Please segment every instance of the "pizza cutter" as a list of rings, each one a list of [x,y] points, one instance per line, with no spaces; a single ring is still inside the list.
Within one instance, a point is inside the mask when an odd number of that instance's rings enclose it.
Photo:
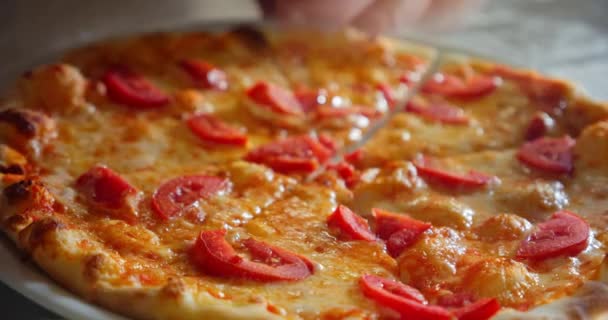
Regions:
[[[402,112],[406,108],[408,104],[418,93],[422,85],[434,75],[439,69],[441,65],[442,55],[441,49],[433,53],[430,59],[430,62],[417,81],[410,85],[406,93],[395,103],[395,107],[388,111],[379,119],[371,124],[367,131],[363,135],[360,139],[337,150],[333,157],[323,163],[313,172],[306,177],[305,181],[309,182],[312,181],[325,171],[328,165],[340,163],[344,160],[344,156],[353,152],[359,149],[375,136],[378,131],[386,126],[397,114]]]

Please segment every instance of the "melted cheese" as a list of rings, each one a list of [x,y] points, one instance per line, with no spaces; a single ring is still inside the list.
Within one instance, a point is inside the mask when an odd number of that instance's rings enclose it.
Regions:
[[[327,105],[342,106],[357,105],[385,112],[388,105],[373,86],[387,84],[398,91],[404,89],[399,79],[405,72],[416,72],[426,53],[396,43],[357,37],[319,37],[313,47],[309,37],[273,37],[270,46],[255,47],[232,35],[173,34],[149,36],[84,48],[68,55],[62,68],[45,67],[24,80],[26,89],[7,105],[44,110],[55,120],[57,137],[51,141],[41,140],[33,167],[48,189],[65,209],[56,214],[86,235],[69,245],[84,246],[81,240],[96,239],[115,263],[105,271],[115,274],[106,281],[117,287],[163,287],[171,293],[182,290],[181,280],[216,299],[240,305],[264,302],[272,313],[286,318],[374,318],[395,316],[362,295],[356,283],[363,273],[399,279],[421,290],[432,303],[445,294],[462,292],[497,297],[505,307],[529,308],[573,293],[584,281],[597,277],[607,245],[606,222],[598,208],[606,203],[604,163],[593,156],[596,137],[605,145],[604,125],[585,130],[579,142],[576,177],[542,177],[518,163],[513,150],[523,142],[525,129],[537,108],[514,83],[506,81],[492,95],[472,101],[445,101],[462,108],[471,121],[465,125],[447,125],[431,122],[411,113],[400,114],[364,148],[364,158],[358,165],[362,179],[352,191],[330,179],[306,185],[299,178],[280,175],[267,168],[239,161],[248,150],[281,137],[312,131],[332,136],[340,146],[360,138],[368,123],[332,120],[330,124],[307,118],[292,126],[268,125],[282,120],[259,113],[244,96],[244,89],[262,79],[291,89],[299,85],[328,90]],[[228,229],[227,240],[233,243],[252,237],[305,256],[315,262],[315,274],[303,280],[289,283],[262,283],[208,276],[189,259],[188,252],[200,230]],[[340,201],[370,219],[372,206],[403,212],[434,225],[397,259],[389,257],[381,243],[341,240],[327,228],[326,219]],[[552,211],[564,208],[577,212],[592,224],[594,236],[586,250],[576,257],[551,259],[534,266],[513,259],[514,252],[533,224],[545,219]],[[143,196],[137,207],[137,223],[130,224],[87,205],[73,185],[77,177],[96,164],[106,164],[137,188]],[[196,173],[223,176],[230,182],[229,190],[217,196],[199,200],[182,216],[169,220],[159,219],[150,206],[151,196],[158,186],[171,178]],[[109,65],[120,62],[135,69],[174,97],[168,106],[155,110],[135,110],[112,102],[96,80]],[[499,177],[490,187],[468,193],[436,188],[417,175],[411,160],[420,153],[441,158],[439,163],[459,173],[474,169]],[[248,133],[248,146],[240,148],[205,145],[184,125],[184,118],[194,112],[210,112]],[[227,72],[230,86],[227,91],[199,90],[175,63],[184,57],[205,59]],[[607,109],[588,104],[578,110],[576,99],[571,106],[582,113],[573,130],[570,119],[558,117],[555,134],[577,134],[579,129],[607,115]],[[40,95],[52,91],[52,98],[39,106]],[[474,66],[477,72],[486,72],[483,66]]]

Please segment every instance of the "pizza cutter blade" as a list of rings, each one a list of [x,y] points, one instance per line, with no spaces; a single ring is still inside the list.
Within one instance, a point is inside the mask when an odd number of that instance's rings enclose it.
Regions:
[[[403,111],[411,100],[415,97],[424,83],[437,72],[441,65],[442,55],[441,51],[437,51],[430,60],[429,66],[422,73],[418,81],[409,87],[405,95],[395,103],[395,107],[390,110],[379,119],[371,124],[367,131],[363,135],[360,139],[339,149],[332,158],[322,164],[313,172],[306,177],[305,181],[309,182],[312,181],[325,171],[328,165],[336,164],[341,162],[344,160],[344,156],[353,152],[359,149],[366,144],[369,140],[373,138],[377,132],[388,124],[394,116]]]

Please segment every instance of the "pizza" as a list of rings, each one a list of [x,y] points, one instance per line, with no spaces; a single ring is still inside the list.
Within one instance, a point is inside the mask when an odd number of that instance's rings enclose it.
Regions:
[[[0,147],[1,227],[8,238],[50,277],[85,300],[137,319],[445,319],[600,318],[608,313],[608,214],[608,105],[588,100],[569,83],[473,57],[452,53],[410,103],[360,149],[346,155],[340,163],[329,161],[343,147],[359,140],[369,127],[410,91],[431,60],[435,49],[385,37],[371,38],[352,30],[331,34],[274,31],[241,27],[218,33],[193,32],[153,34],[105,41],[70,51],[59,61],[26,72],[0,102]],[[307,177],[322,168],[313,182]]]

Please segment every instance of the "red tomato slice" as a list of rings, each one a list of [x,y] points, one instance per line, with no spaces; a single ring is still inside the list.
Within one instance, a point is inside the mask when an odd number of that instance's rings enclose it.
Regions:
[[[259,105],[269,108],[272,111],[281,114],[296,115],[302,113],[302,107],[294,95],[289,91],[276,85],[270,83],[259,81],[247,90],[247,94],[249,98]]]
[[[76,186],[82,191],[93,201],[109,209],[122,209],[126,204],[126,198],[130,195],[136,194],[138,191],[123,178],[112,170],[104,166],[96,166],[80,176],[76,181]]]
[[[340,107],[335,107],[323,105],[324,106],[318,106],[315,111],[315,117],[319,119],[328,119],[341,118],[346,117],[352,115],[358,115],[363,116],[369,118],[374,118],[380,116],[382,113],[375,109],[360,106]]]
[[[376,233],[380,239],[388,240],[391,235],[400,230],[411,230],[416,233],[420,234],[429,229],[432,225],[429,223],[414,219],[404,214],[396,213],[391,212],[377,208],[372,208],[372,215],[375,217]]]
[[[294,92],[296,98],[300,104],[302,111],[307,113],[313,111],[319,104],[319,98],[325,95],[319,90],[313,90],[302,86],[297,88]]]
[[[349,154],[344,155],[344,159],[348,162],[352,164],[356,164],[360,161],[361,161],[364,155],[362,149],[358,149]]]
[[[501,307],[497,299],[495,298],[484,298],[472,303],[464,306],[453,311],[453,313],[457,318],[459,320],[485,320],[489,319],[499,311]]]
[[[168,219],[180,215],[185,208],[200,199],[208,198],[226,190],[228,186],[227,180],[216,176],[195,175],[183,176],[172,179],[162,184],[154,193],[152,197],[152,207],[161,219]]]
[[[356,240],[375,241],[377,237],[371,232],[367,221],[353,212],[345,206],[339,205],[332,214],[327,218],[328,227],[340,230],[341,235],[348,239]]]
[[[394,97],[392,88],[387,84],[377,84],[376,88],[382,95],[386,102],[389,108],[393,108],[395,104],[396,101]]]
[[[327,170],[334,170],[345,183],[347,187],[352,188],[358,181],[359,176],[354,166],[346,161],[341,162],[336,164],[331,164],[327,166]]]
[[[428,182],[436,183],[451,188],[459,188],[466,189],[483,187],[493,180],[493,177],[471,169],[467,174],[461,175],[435,168],[429,164],[429,159],[421,159],[423,160],[414,162],[415,167],[417,168],[418,174],[424,178]]]
[[[526,140],[531,141],[542,137],[546,135],[553,125],[553,119],[549,115],[544,112],[539,112],[533,116],[526,130],[525,135]]]
[[[124,67],[113,67],[105,72],[102,79],[107,89],[108,95],[114,101],[134,108],[147,109],[165,106],[169,101],[169,97],[157,87],[140,75]]]
[[[455,308],[459,308],[472,303],[475,299],[474,295],[470,293],[464,292],[452,293],[454,294],[444,295],[440,296],[437,301],[437,304],[444,307],[453,309]]]
[[[376,208],[372,208],[372,213],[375,218],[376,224],[376,233],[380,239],[385,240],[388,253],[393,257],[399,256],[404,250],[415,242],[419,237],[423,233],[433,226],[429,223],[413,219],[403,214],[394,213]]]
[[[521,146],[517,154],[518,160],[528,166],[548,173],[559,174],[571,173],[574,169],[572,149],[575,144],[575,140],[568,136],[560,138],[554,138],[544,137],[526,143]]]
[[[480,98],[492,93],[497,87],[497,83],[493,77],[478,75],[474,76],[466,81],[453,75],[438,73],[429,81],[422,86],[422,90],[424,93],[441,95],[450,98],[454,98],[466,100]]]
[[[469,119],[461,108],[444,103],[433,103],[427,106],[423,106],[410,101],[406,107],[406,111],[409,112],[414,113],[428,120],[447,124],[464,125],[469,123]]]
[[[332,153],[332,154],[336,152],[338,148],[335,141],[330,137],[322,134],[318,136],[317,139],[324,147]]]
[[[190,76],[200,87],[212,89],[225,90],[228,88],[228,82],[226,73],[214,66],[204,61],[195,59],[186,59],[179,62],[179,64],[185,72],[187,72]]]
[[[307,135],[290,137],[263,145],[251,151],[245,156],[245,160],[266,165],[279,172],[284,173],[298,172],[309,173],[315,170],[319,164],[327,161],[334,152],[317,140]]]
[[[557,80],[544,78],[534,73],[516,70],[503,66],[499,66],[494,69],[494,74],[506,79],[516,82],[522,91],[527,95],[531,102],[538,106],[540,110],[544,111],[551,115],[559,115],[567,105],[567,95],[568,89],[567,85],[562,82]]]
[[[191,117],[186,121],[187,125],[193,132],[197,136],[204,141],[219,144],[239,146],[244,146],[247,142],[247,136],[237,129],[229,126],[219,119],[212,115],[208,114],[199,114]]]
[[[553,214],[550,220],[538,224],[536,230],[526,239],[521,243],[516,255],[520,259],[542,260],[559,256],[575,256],[584,250],[587,246],[590,231],[589,224],[572,212],[564,210]]]
[[[226,230],[201,231],[190,253],[193,260],[201,269],[214,276],[246,279],[264,282],[283,281],[294,281],[303,279],[314,273],[314,266],[308,259],[280,248],[252,239],[245,240],[243,244],[249,251],[252,258],[260,261],[249,260],[239,256],[231,245],[225,239]]]
[[[416,289],[391,279],[387,279],[372,275],[364,275],[360,278],[359,285],[364,295],[381,305],[392,309],[400,313],[403,319],[440,320],[444,320],[452,319],[450,312],[441,307],[428,305],[423,295]]]

